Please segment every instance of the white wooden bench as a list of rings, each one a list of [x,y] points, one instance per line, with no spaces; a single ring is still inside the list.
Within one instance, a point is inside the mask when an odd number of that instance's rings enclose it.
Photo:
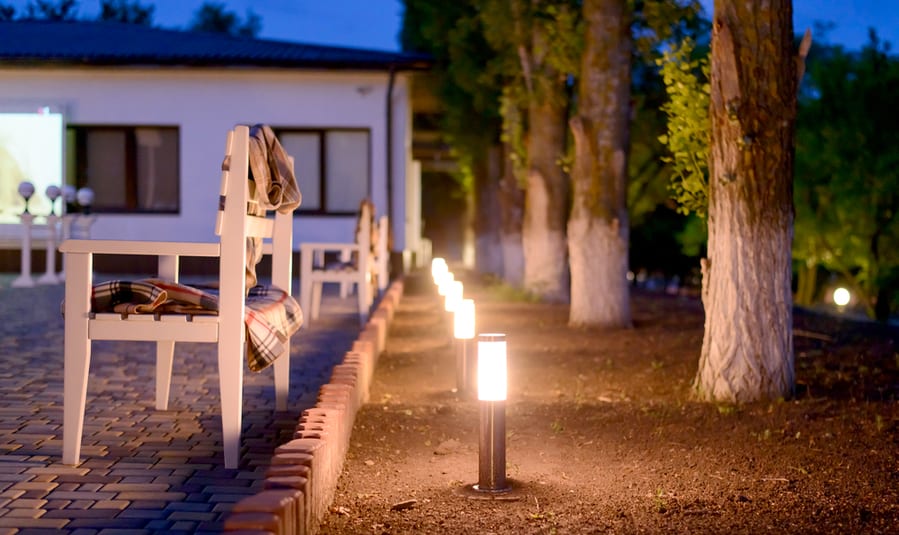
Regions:
[[[388,221],[386,215],[374,221],[374,207],[371,202],[363,201],[360,206],[354,242],[305,242],[300,245],[300,262],[301,306],[311,320],[318,319],[320,313],[323,283],[337,283],[341,285],[340,294],[344,298],[351,288],[355,287],[358,313],[360,324],[365,324],[372,304],[379,291],[386,289],[389,280],[388,265]],[[328,263],[325,258],[331,254],[340,260],[335,263]]]
[[[245,299],[254,280],[248,276],[248,238],[264,238],[263,251],[272,255],[272,283],[291,297],[292,227],[292,209],[249,216],[255,202],[255,185],[250,179],[250,128],[240,125],[228,133],[221,177],[221,197],[216,229],[219,241],[210,243],[104,240],[67,240],[59,247],[65,256],[66,273],[64,313],[65,319],[63,463],[79,464],[83,429],[92,340],[156,341],[156,409],[165,410],[168,404],[175,342],[205,342],[217,344],[222,421],[222,436],[225,466],[232,469],[238,466],[242,413],[242,391],[247,339]],[[218,258],[219,269],[218,315],[98,313],[92,309],[93,255],[150,255],[158,257],[158,279],[178,282],[180,258],[185,257]],[[289,338],[289,333],[274,363],[276,405],[279,410],[286,410],[289,381]],[[289,180],[294,180],[291,168]]]

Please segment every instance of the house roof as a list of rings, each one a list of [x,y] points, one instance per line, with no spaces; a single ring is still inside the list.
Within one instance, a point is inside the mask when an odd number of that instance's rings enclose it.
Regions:
[[[317,45],[150,27],[139,25],[97,21],[16,20],[0,22],[0,65],[44,66],[48,64],[75,66],[186,66],[209,67],[271,67],[309,69],[385,70],[391,68],[403,70],[426,69],[430,64],[430,57],[416,54]]]

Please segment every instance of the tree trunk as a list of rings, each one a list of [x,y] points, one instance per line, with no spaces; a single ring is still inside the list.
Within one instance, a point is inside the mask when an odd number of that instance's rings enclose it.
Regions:
[[[476,175],[476,191],[478,215],[474,223],[476,232],[476,264],[478,272],[485,274],[492,274],[500,278],[503,272],[503,264],[501,230],[501,213],[499,209],[499,192],[502,163],[502,146],[494,145],[486,151],[484,164],[478,166],[478,171]]]
[[[626,0],[584,0],[583,13],[587,27],[579,90],[578,116],[571,121],[575,144],[575,161],[572,174],[573,205],[568,227],[571,279],[571,300],[569,324],[575,326],[629,327],[631,323],[629,288],[627,284],[629,228],[626,203],[629,132],[631,51],[630,19]]]
[[[794,387],[794,359],[792,337],[791,252],[793,221],[792,188],[794,127],[796,102],[797,68],[792,46],[792,0],[773,0],[765,3],[715,0],[712,41],[710,118],[711,128],[708,259],[703,261],[703,301],[706,317],[703,346],[694,387],[699,398],[718,401],[745,402],[790,396]]]
[[[524,258],[522,238],[522,228],[524,208],[524,192],[519,184],[514,171],[514,165],[511,158],[512,150],[508,143],[503,143],[502,164],[502,175],[498,192],[501,221],[501,230],[502,262],[503,270],[502,277],[506,283],[514,287],[522,287],[524,279]]]
[[[802,261],[797,270],[797,289],[794,300],[796,305],[808,306],[812,305],[816,296],[817,282],[817,273],[818,267],[815,262]]]
[[[533,66],[532,93],[528,106],[528,131],[527,142],[528,170],[523,231],[523,248],[525,261],[524,288],[546,302],[568,302],[569,288],[566,234],[567,200],[568,188],[566,176],[559,162],[565,151],[566,117],[566,101],[564,91],[564,76],[544,61],[537,61]],[[534,25],[533,48],[540,50],[550,46],[538,25]]]

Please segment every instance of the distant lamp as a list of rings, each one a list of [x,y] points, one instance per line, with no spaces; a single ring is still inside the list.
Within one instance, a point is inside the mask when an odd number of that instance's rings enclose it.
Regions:
[[[64,202],[68,205],[74,204],[76,202],[77,190],[73,185],[68,184],[63,186],[62,191],[62,195]]]
[[[55,202],[62,194],[61,188],[53,184],[47,186],[45,193],[50,201],[51,207],[51,215],[56,215]]]
[[[76,199],[79,205],[82,206],[84,214],[89,214],[92,205],[95,197],[93,190],[87,187],[84,187],[77,190],[76,195]]]
[[[473,354],[473,346],[475,334],[475,305],[473,299],[462,299],[454,311],[454,337],[456,348],[456,383],[458,392],[465,392],[469,390],[470,361]]]
[[[839,307],[844,307],[851,301],[851,295],[848,289],[841,287],[839,287],[834,290],[833,295],[833,302]]]
[[[30,198],[35,194],[35,188],[32,182],[24,181],[19,184],[18,189],[18,193],[25,199],[25,204],[23,213],[28,214],[29,212],[28,205]]]
[[[454,281],[454,274],[450,272],[446,272],[441,275],[439,280],[437,282],[438,289],[438,293],[441,297],[445,297],[450,287]]]
[[[448,267],[444,258],[438,257],[432,259],[431,264],[431,272],[434,283],[438,285],[444,273],[448,272]]]
[[[454,313],[463,299],[463,282],[454,280],[448,285],[446,290],[444,308],[446,312]]]
[[[505,444],[506,439],[505,422],[505,401],[507,397],[507,365],[506,342],[504,334],[480,334],[478,340],[477,396],[480,403],[479,434],[479,483],[472,489],[477,492],[492,494],[509,492],[511,488],[506,479],[506,467]]]

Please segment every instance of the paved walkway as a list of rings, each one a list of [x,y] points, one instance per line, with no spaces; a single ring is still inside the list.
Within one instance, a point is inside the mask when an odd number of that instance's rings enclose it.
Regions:
[[[214,344],[177,344],[169,411],[157,411],[153,408],[155,351],[151,343],[94,342],[80,467],[62,465],[63,322],[58,308],[64,294],[62,285],[20,289],[10,288],[11,275],[0,275],[0,534],[65,533],[77,534],[186,533],[218,533],[233,503],[260,490],[264,472],[276,446],[292,438],[301,411],[315,404],[318,387],[329,379],[331,368],[342,359],[359,332],[351,301],[326,294],[320,321],[306,326],[293,338],[289,411],[275,413],[272,371],[245,374],[241,466],[233,471],[223,468],[216,354]]]

